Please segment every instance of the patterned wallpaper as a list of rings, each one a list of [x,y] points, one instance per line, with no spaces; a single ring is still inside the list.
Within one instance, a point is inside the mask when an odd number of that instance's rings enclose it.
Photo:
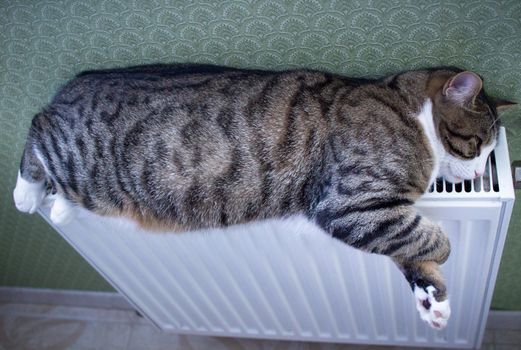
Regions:
[[[19,0],[0,2],[0,223],[0,285],[76,289],[110,290],[110,286],[37,216],[20,215],[13,207],[11,194],[26,133],[32,117],[50,99],[57,88],[76,73],[84,69],[156,62],[205,62],[245,67],[273,68],[312,67],[355,76],[372,76],[424,66],[455,65],[476,71],[484,77],[486,89],[499,96],[521,102],[521,2],[514,0],[486,1],[410,0],[362,0],[342,1],[304,0],[268,1],[236,0],[232,1],[102,0],[37,1]],[[521,208],[517,205],[509,234],[493,303],[496,308],[521,309],[521,257],[517,252],[521,251]],[[502,118],[507,126],[512,158],[521,158],[521,121],[518,107]]]

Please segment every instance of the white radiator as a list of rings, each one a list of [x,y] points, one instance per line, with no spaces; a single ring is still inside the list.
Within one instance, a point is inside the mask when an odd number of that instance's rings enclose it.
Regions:
[[[450,258],[443,266],[451,299],[452,315],[447,328],[442,331],[434,331],[421,321],[416,311],[411,291],[403,276],[388,258],[355,250],[328,236],[314,225],[299,217],[238,226],[223,230],[212,230],[181,234],[161,234],[144,232],[111,219],[82,212],[75,221],[56,230],[148,319],[164,331],[208,335],[335,342],[473,348],[481,343],[514,198],[505,133],[502,129],[500,140],[483,178],[458,186],[441,183],[416,204],[419,210],[444,227],[450,236],[452,251]],[[48,212],[44,210],[40,213],[48,220]]]

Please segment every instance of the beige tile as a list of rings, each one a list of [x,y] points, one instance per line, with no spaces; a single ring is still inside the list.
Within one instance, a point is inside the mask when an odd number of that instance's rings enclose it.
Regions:
[[[493,348],[493,350],[521,350],[521,344],[513,345],[515,344],[496,344]]]
[[[480,346],[479,350],[494,350],[495,348],[494,344],[492,343],[482,343],[481,348]]]
[[[179,337],[179,349],[201,350],[205,349],[226,350],[237,350],[250,349],[254,350],[258,349],[262,349],[261,344],[262,340],[243,339],[219,337],[191,336],[184,335]]]
[[[494,339],[494,343],[497,344],[506,344],[521,345],[521,331],[517,330],[495,330],[494,333],[495,334]]]
[[[306,349],[305,346],[306,343],[294,341],[275,340],[263,339],[259,340],[253,339],[236,339],[239,343],[243,349],[250,350],[248,349],[271,350],[302,350]],[[233,338],[229,338],[230,342],[234,340]],[[238,349],[242,349],[239,346]]]
[[[138,324],[132,326],[128,348],[130,350],[153,350],[176,349],[183,349],[178,346],[179,340],[179,336],[171,333],[160,332],[150,325]]]
[[[307,342],[309,343],[303,343],[300,349],[305,350],[400,350],[404,347],[382,346],[373,345],[351,344],[326,343]],[[410,348],[409,350],[414,350],[414,348]]]
[[[85,326],[84,330],[71,346],[70,349],[93,350],[101,349],[122,350],[126,349],[129,341],[131,330],[131,326],[127,324],[122,324],[98,322],[87,322]]]
[[[365,350],[367,346],[356,344],[347,344],[325,343],[321,343],[307,342],[309,343],[304,343],[302,347],[303,350],[356,350],[361,349]]]
[[[340,350],[346,349],[351,349],[344,344],[327,343],[307,342],[306,342],[301,345],[300,349],[303,350]]]
[[[81,321],[60,320],[17,316],[9,317],[5,316],[0,319],[0,342],[6,349],[54,349],[58,350],[65,349],[70,349],[84,331],[85,327],[85,322]]]
[[[486,329],[483,337],[482,344],[492,344],[494,341],[494,331],[492,330]]]
[[[309,350],[309,344],[313,345],[314,343],[309,342],[295,341],[282,340],[262,339],[240,338],[220,337],[209,337],[210,339],[206,340],[216,344],[226,345],[225,349],[244,349],[248,350],[252,349],[265,350]],[[192,335],[187,337],[189,343],[193,343]]]
[[[305,348],[305,344],[307,344],[302,342],[288,341],[287,341],[265,340],[263,340],[262,343],[261,349],[264,350],[304,350]]]
[[[105,349],[129,349],[150,350],[161,349],[204,350],[208,349],[217,350],[372,350],[419,350],[424,348],[411,348],[384,346],[283,341],[234,338],[179,335],[157,331],[154,327],[130,311],[91,308],[20,304],[5,305],[0,305],[0,349],[63,349],[82,350]],[[512,330],[486,330],[484,336],[481,350],[521,350],[521,332]]]
[[[189,335],[180,335],[176,336],[171,334],[158,332],[152,328],[147,328],[140,326],[134,328],[129,345],[128,349],[169,349],[192,350],[206,350],[208,349],[215,350],[307,350],[306,343],[300,342],[255,339],[205,336]],[[151,338],[155,340],[146,340]]]
[[[0,315],[0,344],[8,349],[80,349],[84,350],[91,349],[126,349],[130,334],[131,325],[125,323],[107,322],[91,322],[75,319],[65,319],[49,317],[47,313],[48,309],[41,309],[43,317],[20,316],[15,313]]]

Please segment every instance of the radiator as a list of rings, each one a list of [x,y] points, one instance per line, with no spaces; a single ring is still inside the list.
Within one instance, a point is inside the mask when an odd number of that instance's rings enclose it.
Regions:
[[[415,307],[412,293],[403,276],[388,258],[355,250],[330,237],[300,216],[281,220],[269,220],[222,230],[210,230],[178,234],[161,234],[146,232],[108,217],[98,217],[83,210],[72,223],[55,229],[140,312],[161,330],[190,334],[347,343],[463,348],[480,347],[514,199],[505,132],[502,128],[497,148],[489,159],[484,177],[455,186],[439,181],[417,204],[418,210],[443,226],[449,235],[453,252],[442,268],[446,277],[452,309],[452,316],[446,329],[437,332],[421,321]],[[40,212],[48,221],[48,211],[44,209]]]

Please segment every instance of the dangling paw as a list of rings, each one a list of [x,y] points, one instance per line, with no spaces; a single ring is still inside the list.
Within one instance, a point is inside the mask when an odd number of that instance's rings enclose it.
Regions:
[[[434,286],[430,285],[424,288],[414,284],[413,290],[416,301],[416,306],[421,318],[433,328],[438,329],[443,329],[446,325],[451,312],[450,309],[449,300],[437,301],[434,296],[436,289]]]
[[[26,212],[31,214],[35,212],[40,206],[43,200],[46,195],[45,187],[43,182],[33,183],[26,180],[21,177],[20,173],[18,173],[17,183],[13,192],[13,198],[17,209],[22,212]]]
[[[64,225],[70,222],[74,218],[76,213],[76,209],[73,204],[60,195],[57,195],[50,211],[50,218],[53,223],[57,225]]]

